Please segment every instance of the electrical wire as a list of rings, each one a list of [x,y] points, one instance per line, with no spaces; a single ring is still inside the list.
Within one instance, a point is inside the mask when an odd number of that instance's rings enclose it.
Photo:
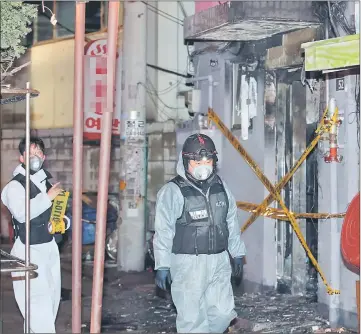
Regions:
[[[356,75],[355,90],[355,98],[356,106],[355,117],[357,125],[357,141],[359,149],[360,149],[360,76],[358,75]]]
[[[178,0],[177,2],[179,7],[180,8],[184,18],[186,18],[188,16],[183,4],[182,1]]]
[[[146,78],[146,83],[140,83],[144,88],[150,99],[154,105],[157,110],[167,118],[170,119],[174,120],[170,115],[165,112],[165,109],[167,109],[178,112],[176,118],[178,119],[179,118],[178,111],[184,109],[182,108],[174,107],[170,106],[163,101],[160,96],[170,92],[178,87],[184,81],[184,77],[180,77],[177,82],[173,85],[162,90],[157,90],[151,80],[149,76],[148,70],[147,69]],[[157,104],[155,99],[157,99],[163,106],[163,108],[160,108],[159,104]],[[188,65],[187,65],[183,72],[185,74],[188,67]],[[156,68],[153,69],[157,70]]]
[[[182,82],[184,80],[183,77],[180,77],[175,84],[162,90],[148,91],[150,94],[159,95],[157,96],[162,95],[167,93],[178,87]],[[149,77],[148,69],[146,74],[147,78],[147,82],[148,80],[151,84],[152,83]],[[188,65],[187,63],[186,67],[182,73],[186,73],[187,71]],[[156,70],[158,69],[154,68],[152,68]],[[152,86],[154,87],[153,83]]]
[[[181,77],[188,79],[191,77],[190,75],[186,74],[184,74],[167,69],[156,65],[154,65],[147,63],[147,67],[153,68],[153,69],[170,74]],[[187,69],[186,67],[185,71],[186,73],[186,69]]]
[[[333,15],[331,7],[330,1],[327,1],[328,8],[328,12],[329,20],[331,24],[331,27],[336,37],[339,37],[340,35],[340,34],[335,24],[333,19]]]
[[[335,23],[337,23],[339,27],[341,27],[347,35],[354,34],[356,33],[356,29],[350,25],[345,15],[346,8],[347,4],[347,1],[336,1],[338,2],[333,2],[332,7],[331,5],[333,20],[334,18]]]
[[[178,111],[181,110],[186,109],[184,108],[173,107],[166,104],[159,96],[154,86],[151,81],[149,81],[149,85],[153,87],[150,88],[146,83],[142,83],[140,82],[139,84],[144,87],[149,97],[153,103],[156,109],[162,114],[166,116],[166,118],[171,119],[175,121],[179,119]],[[168,110],[176,111],[176,120],[170,116],[170,115],[165,112],[165,109],[170,109]],[[160,101],[163,106],[162,110],[157,104],[155,100],[156,97],[158,101]]]
[[[143,83],[138,83],[141,85],[145,88],[148,95],[148,96],[152,102],[155,108],[158,112],[164,116],[165,116],[165,118],[170,120],[174,120],[171,116],[164,111],[164,107],[162,111],[157,104],[154,98],[154,95],[149,93],[149,91],[146,84],[145,86]]]
[[[357,30],[350,24],[345,15],[346,5],[347,7],[347,1],[338,1],[334,2],[324,1],[314,1],[312,4],[313,10],[315,15],[319,18],[320,22],[326,22],[326,21],[330,22],[330,34],[334,37],[340,36],[338,28],[341,28],[347,35],[354,34]]]
[[[64,29],[72,35],[75,35],[75,31],[72,29],[67,27],[58,20],[56,25]],[[50,17],[44,12],[40,12],[40,16],[41,15],[45,17],[50,20]],[[93,41],[93,40],[89,38],[85,35],[85,40],[86,42],[90,42]],[[53,39],[52,37],[51,39]]]
[[[166,18],[164,19],[168,19],[168,20],[177,24],[178,24],[180,23],[176,21],[168,17],[167,17],[164,15],[152,9],[148,8],[148,10],[160,16]]]
[[[144,1],[141,1],[144,3],[149,7],[153,9],[158,12],[170,17],[171,18],[177,21],[179,21],[180,24],[183,25],[183,20],[179,19],[179,18],[172,15],[164,11],[163,11],[156,7],[151,5],[148,3]]]
[[[182,26],[183,26],[183,21],[180,19],[166,12],[161,10],[156,7],[149,4],[145,1],[140,1],[147,6],[150,11],[171,21]]]
[[[163,95],[170,92],[171,91],[175,89],[182,83],[182,79],[179,79],[175,84],[162,90],[155,91],[147,90],[148,92],[149,93],[153,95]],[[150,77],[149,79],[148,71],[146,74],[146,78],[147,82],[151,82]]]
[[[176,110],[177,112],[180,108],[170,106],[165,103],[159,96],[152,82],[149,82],[149,84],[150,84],[155,96],[164,106],[165,107],[171,110]],[[146,84],[145,83],[145,88],[148,88]],[[144,84],[143,85],[144,87]]]
[[[348,119],[348,124],[353,124],[356,120],[357,132],[357,143],[360,150],[360,99],[359,101],[360,95],[360,82],[359,75],[356,75],[355,86],[355,102],[356,106],[355,107],[355,111],[349,113],[348,115],[349,121]],[[350,122],[350,116],[352,115],[354,116],[352,120]]]

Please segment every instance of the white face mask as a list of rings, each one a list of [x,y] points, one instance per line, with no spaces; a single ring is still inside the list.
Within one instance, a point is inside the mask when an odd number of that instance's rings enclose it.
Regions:
[[[201,166],[197,166],[193,169],[192,174],[196,179],[201,181],[205,180],[212,174],[213,170],[213,166],[207,165],[199,165]]]
[[[43,164],[43,159],[37,156],[31,156],[29,165],[31,170],[35,172],[39,171],[41,168]]]

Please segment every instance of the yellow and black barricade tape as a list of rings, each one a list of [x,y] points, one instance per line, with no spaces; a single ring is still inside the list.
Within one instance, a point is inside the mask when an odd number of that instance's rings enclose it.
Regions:
[[[328,294],[332,295],[335,294],[340,294],[340,291],[334,289],[330,286],[317,261],[310,250],[295,218],[289,211],[278,192],[284,187],[280,187],[280,183],[275,187],[268,179],[256,163],[228,128],[223,123],[213,109],[209,108],[208,111],[208,122],[213,121],[223,134],[245,160],[247,163],[264,185],[270,192],[270,203],[275,198],[281,207],[291,224],[293,229],[310,260],[319,274],[326,287]],[[327,109],[322,118],[317,135],[321,132],[328,131],[333,123],[334,117],[331,120],[326,126],[325,121],[327,114]],[[312,149],[310,144],[309,146],[291,171],[294,173],[304,160]],[[258,206],[258,216],[261,212],[266,210],[268,205]],[[289,179],[283,183],[287,183]],[[252,214],[256,216],[256,213]],[[317,137],[313,140],[314,142]]]
[[[343,218],[345,215],[345,213],[329,214],[331,213],[295,213],[290,211],[291,215],[298,219],[322,219],[324,220],[334,218]],[[260,215],[270,218],[284,221],[288,221],[287,216],[284,211],[280,209],[267,207],[265,211],[261,212]],[[237,207],[242,210],[254,213],[256,212],[259,205],[254,203],[247,202],[237,201]]]
[[[325,124],[326,117],[328,112],[327,108],[323,115],[320,123],[318,127],[315,131],[316,136],[309,145],[287,174],[283,177],[275,187],[276,192],[280,192],[288,182],[293,176],[294,174],[312,151],[317,144],[321,137],[325,132],[329,132],[332,124]],[[266,198],[259,206],[256,210],[248,219],[242,227],[241,230],[243,233],[257,218],[275,199],[271,192]]]
[[[65,191],[61,193],[54,199],[52,208],[50,221],[49,224],[49,232],[52,234],[59,233],[64,234],[66,230],[66,226],[64,221],[65,213],[70,192]]]

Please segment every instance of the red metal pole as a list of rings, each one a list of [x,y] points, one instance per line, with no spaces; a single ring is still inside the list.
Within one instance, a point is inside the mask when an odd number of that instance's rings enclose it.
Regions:
[[[109,1],[108,20],[107,61],[107,104],[106,112],[104,112],[101,121],[101,130],[102,128],[101,139],[99,168],[98,185],[97,214],[96,219],[96,233],[92,295],[91,322],[90,329],[90,333],[100,333],[101,327],[102,300],[103,296],[104,261],[105,253],[106,222],[107,211],[109,176],[109,170],[111,147],[112,126],[114,103],[115,72],[116,68],[116,58],[118,31],[119,5],[120,1]]]
[[[84,77],[84,52],[85,30],[85,2],[76,1],[75,29],[75,60],[74,71],[73,124],[74,128],[73,143],[73,187],[72,214],[73,218],[72,223],[72,333],[81,333],[81,293],[82,271],[82,196],[83,144],[83,99],[84,87],[83,83]]]

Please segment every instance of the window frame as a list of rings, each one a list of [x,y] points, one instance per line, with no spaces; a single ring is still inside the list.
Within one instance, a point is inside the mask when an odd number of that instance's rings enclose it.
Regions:
[[[38,15],[32,25],[32,30],[33,34],[31,43],[30,47],[33,47],[67,40],[74,39],[74,34],[58,37],[57,32],[56,26],[52,25],[49,20],[49,23],[52,27],[52,37],[53,38],[41,41],[38,41],[38,27],[37,23],[38,19]],[[90,36],[107,32],[106,16],[108,12],[108,1],[100,1],[100,30],[91,32],[84,35],[86,36]],[[57,7],[56,5],[58,0],[52,0],[53,6],[52,12],[57,18]],[[41,3],[38,5],[41,6]]]

